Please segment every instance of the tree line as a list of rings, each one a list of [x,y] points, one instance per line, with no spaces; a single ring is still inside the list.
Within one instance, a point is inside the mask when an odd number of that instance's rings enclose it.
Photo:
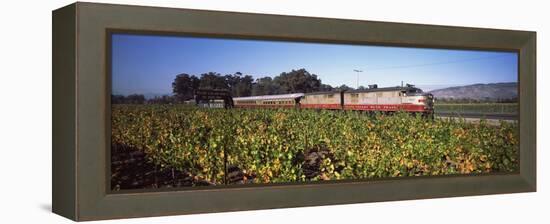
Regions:
[[[172,96],[165,95],[156,97],[151,99],[146,99],[143,95],[135,94],[126,96],[120,95],[112,95],[111,101],[115,104],[132,104],[155,103],[165,104],[172,103],[179,103],[190,100],[194,98],[194,91],[198,89],[211,89],[228,90],[233,97],[239,97],[294,93],[303,93],[323,91],[342,90],[349,90],[354,89],[345,85],[334,87],[330,85],[322,83],[316,74],[313,74],[302,68],[303,69],[292,70],[288,72],[284,72],[272,78],[268,76],[256,79],[249,75],[245,75],[240,72],[223,75],[219,73],[213,72],[204,73],[197,76],[185,73],[177,74],[172,84]],[[365,89],[362,85],[359,89]]]
[[[199,76],[191,75],[185,73],[177,75],[172,85],[174,95],[180,100],[187,100],[192,99],[194,90],[199,89],[221,89],[230,91],[233,97],[239,97],[263,95],[284,94],[302,92],[328,91],[336,89],[327,84],[323,84],[317,75],[313,74],[302,68],[282,73],[272,78],[268,76],[254,80],[252,76],[243,74],[239,72],[232,74],[223,75],[214,72],[204,73]],[[346,88],[350,87],[342,86]]]

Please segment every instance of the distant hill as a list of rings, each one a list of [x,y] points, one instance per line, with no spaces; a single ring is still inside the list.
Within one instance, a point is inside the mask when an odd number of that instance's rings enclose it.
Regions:
[[[517,82],[511,82],[509,83],[501,83],[479,84],[475,84],[471,85],[450,87],[441,89],[438,89],[430,91],[436,99],[443,100],[464,100],[487,101],[495,101],[516,100],[518,96],[517,90],[518,86]]]

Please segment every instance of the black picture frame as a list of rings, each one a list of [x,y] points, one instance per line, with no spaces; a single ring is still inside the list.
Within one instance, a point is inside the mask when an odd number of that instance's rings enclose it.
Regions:
[[[411,24],[333,19],[165,8],[89,3],[78,2],[53,11],[53,155],[53,197],[53,212],[76,221],[230,211],[323,205],[434,198],[536,191],[536,32]],[[519,52],[519,95],[520,169],[519,173],[499,174],[443,176],[384,179],[369,181],[351,181],[319,183],[311,183],[179,190],[156,192],[130,192],[116,193],[110,192],[108,180],[110,172],[110,78],[108,74],[109,62],[108,57],[109,33],[115,31],[157,34],[208,36],[291,41],[358,44],[456,49],[498,50]]]

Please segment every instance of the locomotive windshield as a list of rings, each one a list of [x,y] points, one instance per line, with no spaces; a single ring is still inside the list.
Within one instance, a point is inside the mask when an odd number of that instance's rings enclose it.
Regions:
[[[412,89],[410,89],[406,92],[409,93],[422,93],[424,92],[420,89],[416,88]]]
[[[416,88],[412,88],[410,89],[409,89],[405,92],[404,93],[411,95],[422,93],[423,93],[421,89]]]

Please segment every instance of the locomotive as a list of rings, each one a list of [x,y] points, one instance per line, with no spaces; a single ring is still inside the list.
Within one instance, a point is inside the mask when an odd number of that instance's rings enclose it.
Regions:
[[[315,109],[338,110],[368,111],[393,112],[402,111],[414,113],[421,113],[425,115],[433,115],[433,108],[434,98],[432,94],[424,92],[413,85],[407,84],[406,86],[402,86],[378,88],[377,85],[370,85],[368,89],[358,90],[321,92],[303,93],[241,97],[233,98],[234,107],[239,108],[292,108]]]

